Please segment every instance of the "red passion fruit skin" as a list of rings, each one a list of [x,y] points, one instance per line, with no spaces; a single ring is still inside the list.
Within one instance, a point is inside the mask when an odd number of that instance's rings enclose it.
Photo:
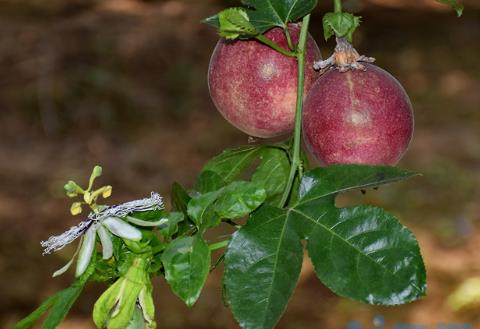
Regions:
[[[294,128],[297,88],[297,63],[296,58],[286,56],[255,40],[241,41],[229,41],[222,39],[217,44],[210,61],[208,80],[210,95],[216,107],[225,119],[240,130],[254,137],[270,138],[290,133]],[[321,58],[319,48],[313,39],[309,34],[307,42],[307,49],[305,61],[305,95],[318,77],[318,73],[313,70],[313,62]],[[273,28],[264,35],[288,50],[288,44],[282,28]],[[291,24],[289,29],[293,43],[297,44],[300,30],[297,25]]]
[[[394,77],[384,70],[374,65],[365,64],[366,70],[355,70],[341,73],[336,70],[330,70],[319,78],[311,88],[305,101],[303,116],[303,131],[305,143],[312,154],[323,164],[352,164],[393,165],[397,163],[405,153],[412,138],[414,127],[414,120],[411,102],[403,87]]]

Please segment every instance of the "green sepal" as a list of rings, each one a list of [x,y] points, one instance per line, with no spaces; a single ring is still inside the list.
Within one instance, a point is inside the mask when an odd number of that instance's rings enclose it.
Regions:
[[[93,316],[93,320],[98,328],[114,329],[127,327],[133,317],[138,298],[141,291],[151,284],[147,268],[149,264],[149,258],[144,255],[140,256],[132,256],[131,264],[125,275],[121,277],[103,293],[94,305]]]

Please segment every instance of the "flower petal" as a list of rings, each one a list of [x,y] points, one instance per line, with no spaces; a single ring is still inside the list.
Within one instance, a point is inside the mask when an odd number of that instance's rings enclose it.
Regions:
[[[94,223],[86,232],[83,239],[79,254],[78,261],[77,259],[76,277],[81,276],[85,271],[91,259],[95,245],[96,235],[96,226]]]
[[[110,235],[106,229],[101,225],[99,225],[97,231],[97,232],[99,236],[102,247],[102,251],[103,259],[106,260],[112,257],[113,253],[113,246],[112,241]]]
[[[56,277],[61,275],[66,272],[73,263],[74,260],[78,253],[79,253],[80,247],[82,245],[83,237],[82,238],[73,255],[69,262],[64,266],[58,270],[53,273],[52,277]]]
[[[166,227],[168,222],[168,218],[163,218],[159,220],[154,222],[152,221],[147,221],[132,217],[133,216],[126,216],[126,218],[129,222],[139,226],[148,227],[154,227],[159,226]]]
[[[60,275],[61,275],[67,271],[72,264],[74,260],[74,257],[72,257],[68,263],[58,270],[53,273],[52,277],[56,277]]]
[[[113,234],[122,238],[128,239],[130,240],[137,241],[141,240],[142,236],[141,231],[129,224],[118,218],[114,217],[109,217],[102,221],[102,224],[108,228]]]

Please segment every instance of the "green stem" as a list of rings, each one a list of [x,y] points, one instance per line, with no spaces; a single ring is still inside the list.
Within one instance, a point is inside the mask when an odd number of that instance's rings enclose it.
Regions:
[[[341,0],[334,0],[334,12],[337,13],[341,13],[342,11],[342,7]]]
[[[288,27],[285,27],[284,30],[285,35],[287,40],[288,46],[290,50],[294,50],[294,46],[292,40]]]
[[[227,240],[226,240],[211,244],[209,246],[210,251],[212,251],[224,248],[227,246],[230,241],[229,239]]]
[[[293,146],[293,151],[291,167],[289,177],[281,201],[282,206],[285,206],[291,193],[295,177],[301,166],[300,154],[301,142],[302,117],[305,73],[305,60],[306,44],[310,19],[310,13],[303,18],[303,20],[297,50],[298,71],[297,94],[296,106],[295,123]]]
[[[267,45],[273,49],[277,51],[286,56],[291,57],[297,57],[297,54],[288,50],[285,49],[270,39],[261,34],[260,34],[255,37],[258,41],[259,41]]]

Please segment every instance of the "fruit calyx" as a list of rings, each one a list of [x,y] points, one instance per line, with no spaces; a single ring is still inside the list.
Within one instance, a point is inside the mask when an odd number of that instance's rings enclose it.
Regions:
[[[342,37],[337,37],[336,40],[337,45],[336,45],[334,53],[327,59],[318,61],[314,63],[314,69],[321,72],[322,74],[327,71],[331,68],[335,68],[341,72],[345,72],[356,69],[363,70],[367,69],[361,62],[369,63],[373,63],[376,58],[360,55],[352,45],[348,42],[346,38]]]

